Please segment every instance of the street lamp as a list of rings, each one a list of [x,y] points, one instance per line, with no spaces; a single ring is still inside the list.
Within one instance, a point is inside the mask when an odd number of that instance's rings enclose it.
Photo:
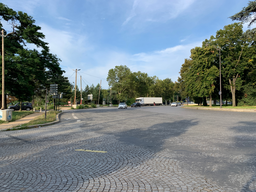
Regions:
[[[5,82],[5,75],[4,70],[5,72],[4,65],[4,37],[7,37],[5,36],[15,33],[13,32],[6,35],[4,35],[4,31],[2,28],[2,36],[1,34],[2,38],[2,108],[0,109],[4,110],[5,109],[4,100],[5,86],[4,88]]]
[[[74,105],[77,105],[76,100],[76,92],[77,78],[77,71],[80,71],[80,69],[76,69],[75,72],[76,72],[75,83],[75,87],[74,100]]]
[[[212,47],[219,51],[219,73],[220,87],[219,96],[220,94],[220,108],[222,108],[222,87],[221,72],[221,48],[219,48],[213,45]],[[210,44],[206,43],[206,47],[207,46]]]

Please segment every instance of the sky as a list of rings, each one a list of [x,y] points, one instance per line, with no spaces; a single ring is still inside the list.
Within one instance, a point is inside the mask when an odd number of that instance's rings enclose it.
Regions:
[[[160,79],[170,78],[173,82],[177,81],[180,69],[185,59],[190,57],[190,50],[196,46],[200,46],[205,39],[209,39],[211,35],[215,35],[218,30],[229,24],[234,23],[229,17],[239,12],[248,5],[249,0],[53,0],[1,0],[1,2],[16,11],[22,11],[33,17],[35,24],[41,27],[41,31],[45,34],[45,41],[49,43],[50,52],[57,55],[61,59],[60,66],[65,72],[64,76],[68,77],[71,83],[75,82],[75,69],[80,69],[77,75],[78,85],[80,88],[80,76],[82,76],[82,86],[84,90],[86,85],[97,85],[102,79],[102,88],[106,89],[110,88],[106,80],[109,70],[120,65],[126,65],[133,72],[140,71],[146,73],[150,76],[156,76]]]

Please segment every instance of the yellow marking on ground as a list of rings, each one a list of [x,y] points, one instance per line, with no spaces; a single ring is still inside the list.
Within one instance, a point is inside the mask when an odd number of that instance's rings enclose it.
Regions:
[[[101,153],[107,153],[107,151],[101,151],[93,150],[79,149],[75,149],[75,151],[81,151],[88,152]]]

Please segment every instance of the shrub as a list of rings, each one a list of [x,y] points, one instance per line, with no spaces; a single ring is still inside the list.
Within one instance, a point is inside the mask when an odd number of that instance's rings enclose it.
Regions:
[[[133,98],[131,98],[127,100],[126,104],[129,106],[133,103],[135,103],[136,100]]]
[[[92,109],[93,108],[96,108],[96,105],[95,104],[91,104]]]

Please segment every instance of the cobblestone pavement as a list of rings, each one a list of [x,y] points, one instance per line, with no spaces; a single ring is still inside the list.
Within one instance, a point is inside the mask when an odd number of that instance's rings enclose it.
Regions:
[[[206,111],[197,111],[186,109],[166,107],[143,107],[124,110],[112,109],[97,109],[74,111],[66,111],[61,117],[61,123],[47,127],[26,130],[7,132],[0,132],[0,191],[45,191],[49,192],[55,191],[170,191],[256,191],[256,162],[255,148],[256,144],[256,119],[254,114],[248,113],[241,113]]]

